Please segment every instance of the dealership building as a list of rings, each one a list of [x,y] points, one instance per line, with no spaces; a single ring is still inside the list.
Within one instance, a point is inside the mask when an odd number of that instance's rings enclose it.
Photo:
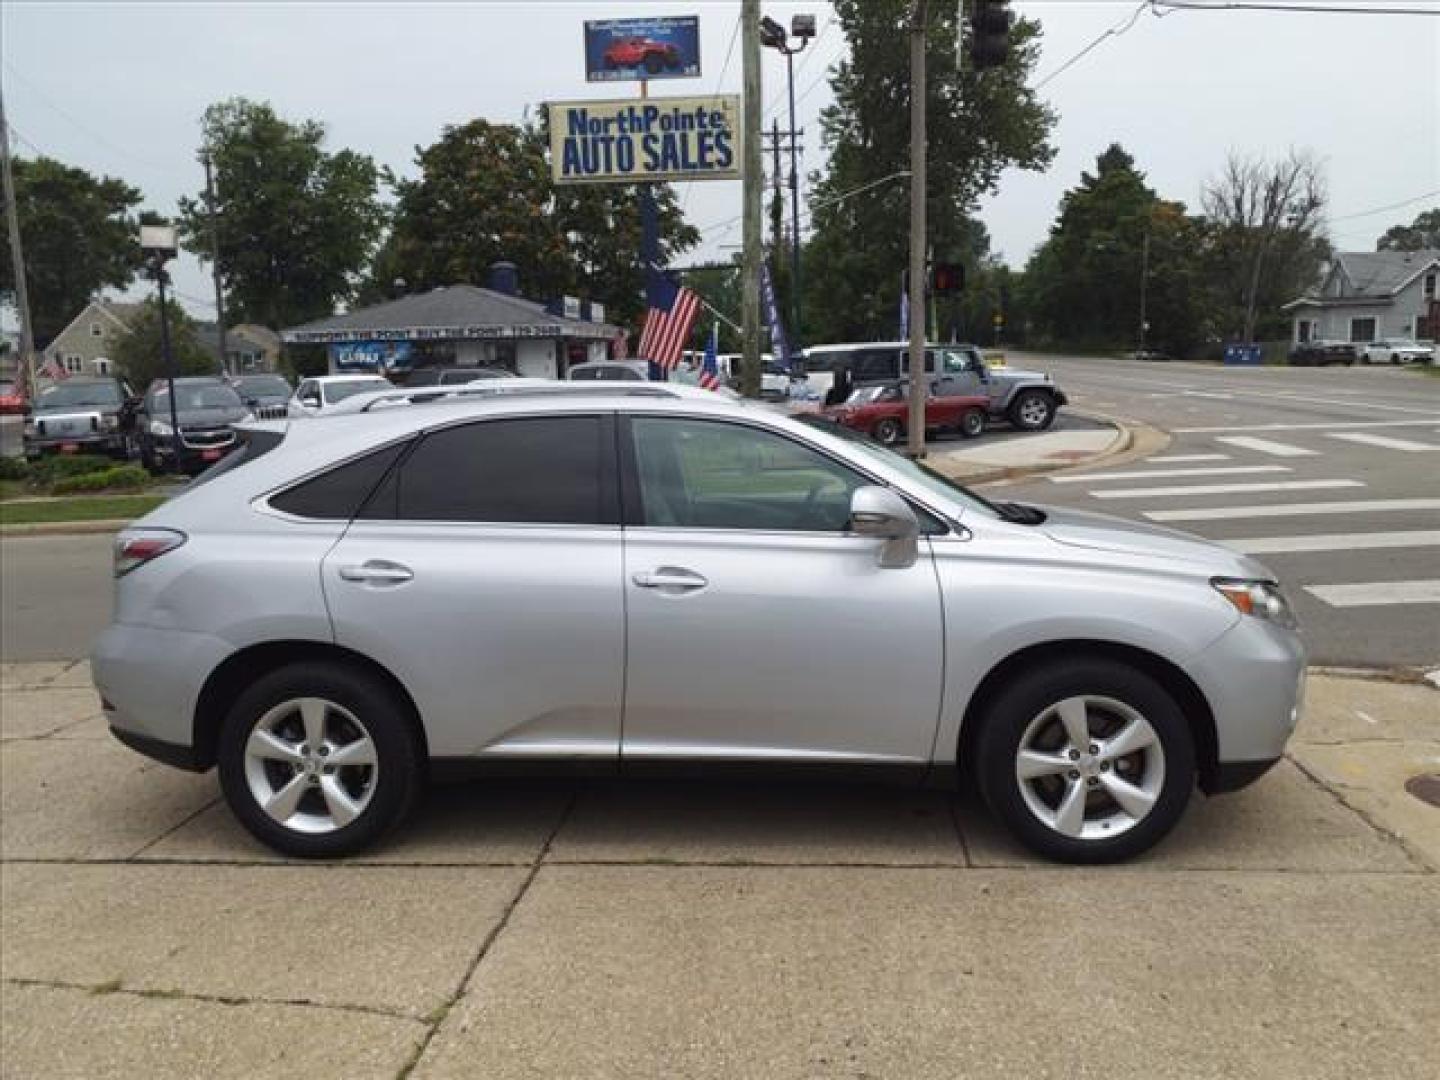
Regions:
[[[446,286],[306,323],[283,331],[281,340],[290,345],[326,345],[332,372],[402,372],[418,367],[449,365],[501,367],[526,377],[561,378],[572,364],[605,359],[620,329],[605,322],[602,305],[567,298],[547,306],[521,297],[515,287],[515,270],[511,264],[497,264],[490,274],[490,289],[471,285]]]

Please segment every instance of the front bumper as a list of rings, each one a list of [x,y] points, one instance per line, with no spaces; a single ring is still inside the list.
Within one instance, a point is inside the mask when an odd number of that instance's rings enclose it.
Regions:
[[[1215,769],[1203,784],[1207,790],[1232,790],[1261,776],[1282,754],[1301,716],[1305,694],[1306,658],[1300,638],[1293,632],[1258,618],[1241,617],[1231,629],[1186,665],[1187,671],[1205,696],[1213,714],[1216,739]]]
[[[179,466],[182,471],[207,468],[229,454],[238,444],[238,440],[232,438],[230,442],[212,445],[192,445],[184,441],[183,436],[179,452]],[[152,436],[152,452],[157,460],[164,463],[172,463],[175,459],[175,447],[173,438]]]
[[[94,433],[79,436],[24,436],[24,452],[27,457],[37,457],[47,453],[59,453],[71,448],[82,451],[113,453],[122,452],[126,447],[124,435],[118,432]]]

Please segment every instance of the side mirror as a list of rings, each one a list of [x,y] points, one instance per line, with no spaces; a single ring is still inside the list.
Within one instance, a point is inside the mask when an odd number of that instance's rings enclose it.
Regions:
[[[855,489],[851,499],[850,528],[854,534],[879,538],[886,541],[879,554],[878,565],[882,568],[907,568],[917,562],[919,523],[910,506],[899,496],[889,489],[871,484]]]

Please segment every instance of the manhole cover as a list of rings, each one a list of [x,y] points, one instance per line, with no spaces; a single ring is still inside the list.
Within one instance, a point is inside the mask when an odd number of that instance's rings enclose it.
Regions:
[[[1433,806],[1440,807],[1440,774],[1422,774],[1411,778],[1406,782],[1405,789],[1413,796]]]

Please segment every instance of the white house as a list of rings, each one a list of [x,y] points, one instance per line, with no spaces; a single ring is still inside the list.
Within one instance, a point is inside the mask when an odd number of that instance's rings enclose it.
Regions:
[[[1293,341],[1330,340],[1365,342],[1394,338],[1432,341],[1440,336],[1440,250],[1431,249],[1411,252],[1389,251],[1338,254],[1330,266],[1317,293],[1298,298],[1283,307],[1293,318]]]

